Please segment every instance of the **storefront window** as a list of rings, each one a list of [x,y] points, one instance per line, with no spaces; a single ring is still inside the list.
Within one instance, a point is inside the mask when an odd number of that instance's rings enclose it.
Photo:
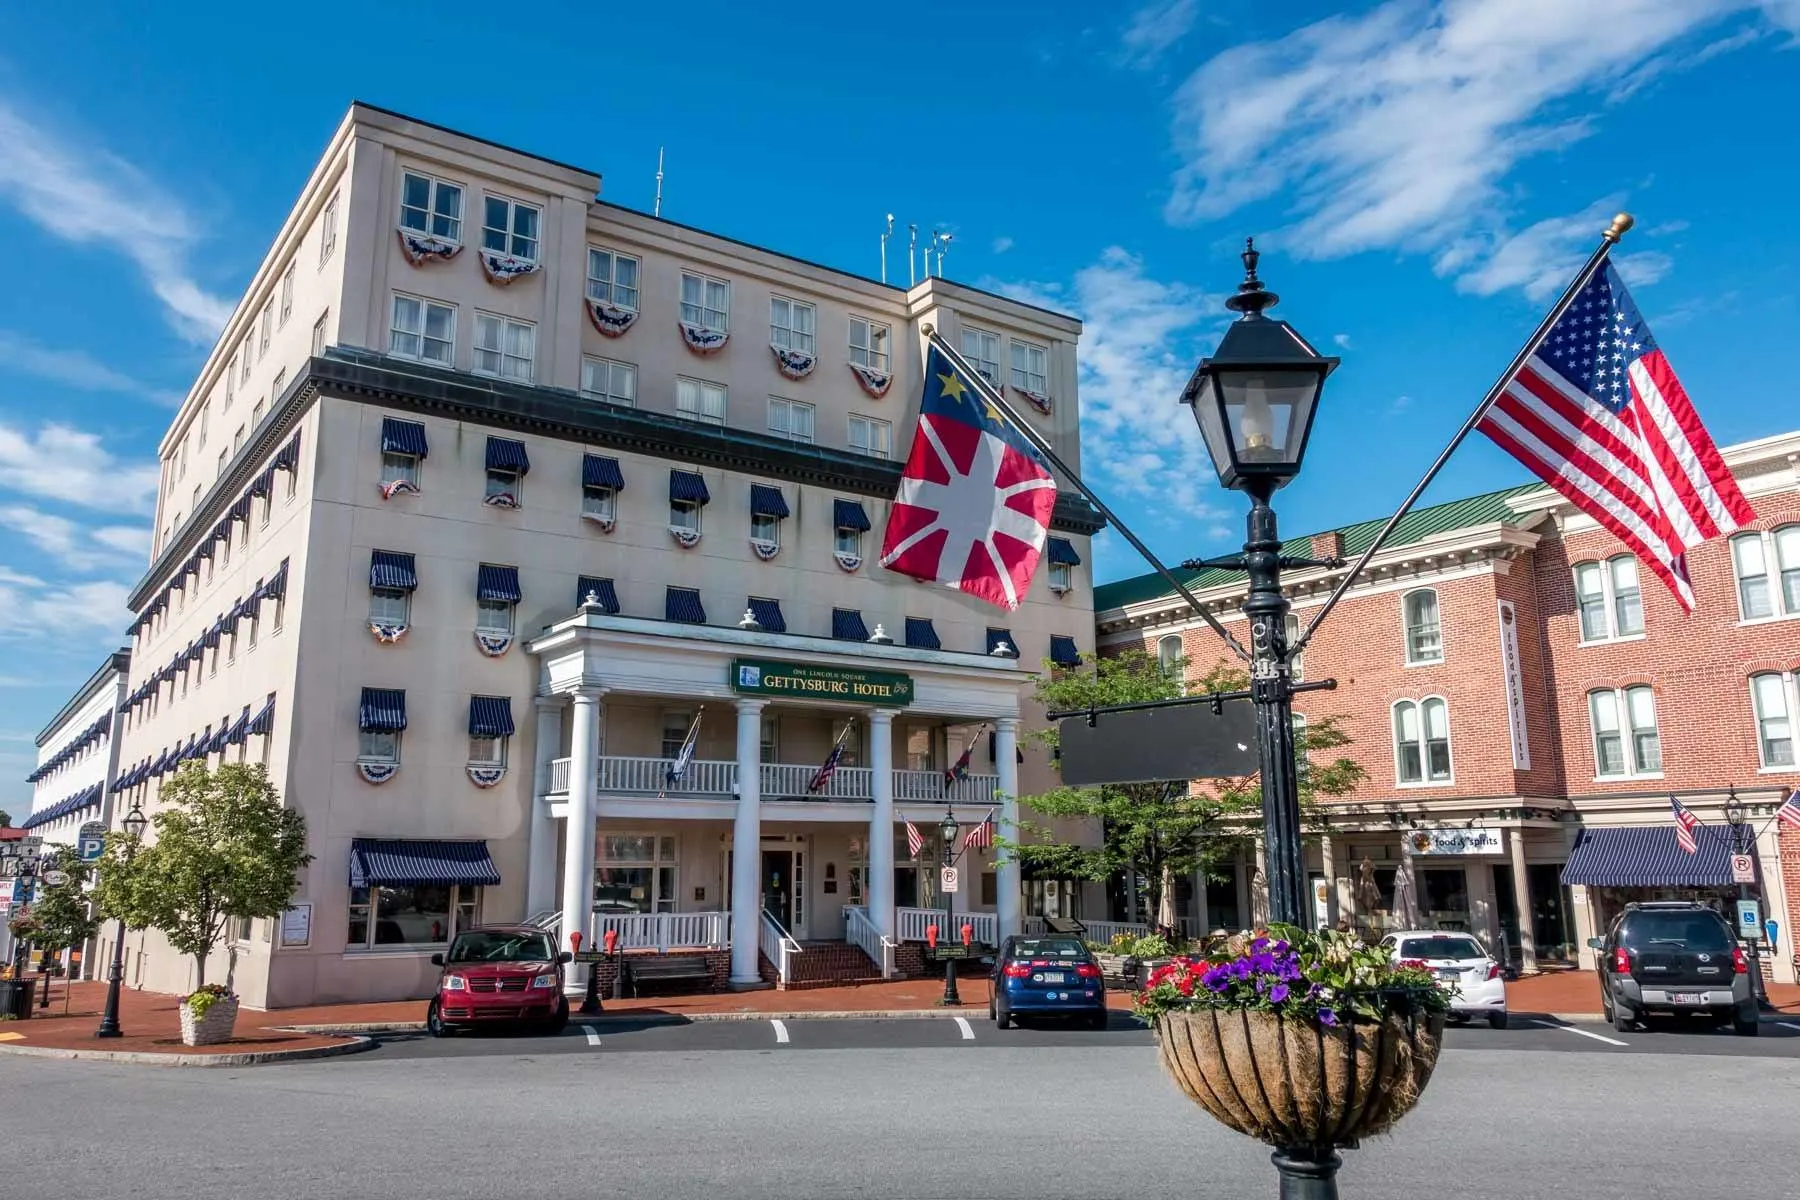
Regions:
[[[608,915],[675,911],[677,906],[676,838],[645,834],[608,835],[600,837],[600,862],[596,869],[595,902],[597,913]]]
[[[351,888],[346,941],[348,949],[412,946],[434,946],[447,944],[458,930],[478,924],[481,888],[440,885],[418,885]]]
[[[1465,869],[1459,867],[1423,869],[1419,871],[1425,921],[1430,928],[1466,931],[1470,929],[1470,913]]]

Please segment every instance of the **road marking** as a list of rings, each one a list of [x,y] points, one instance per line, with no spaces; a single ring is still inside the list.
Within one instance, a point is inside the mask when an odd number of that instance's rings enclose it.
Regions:
[[[791,1040],[785,1023],[779,1019],[770,1019],[775,1033],[777,1044],[788,1044]]]
[[[975,1040],[975,1033],[970,1023],[966,1017],[960,1016],[956,1016],[954,1019],[961,1032],[962,1040]]]
[[[1541,1020],[1533,1020],[1534,1024],[1544,1027],[1562,1030],[1566,1032],[1598,1041],[1615,1046],[1628,1046],[1627,1042],[1601,1035],[1569,1025]]]
[[[1800,1032],[1800,1024],[1789,1022],[1784,1022],[1778,1021],[1773,1023],[1781,1027]]]
[[[601,1045],[601,1038],[596,1026],[585,1024],[580,1027],[586,1035],[588,1045],[596,1047]]]

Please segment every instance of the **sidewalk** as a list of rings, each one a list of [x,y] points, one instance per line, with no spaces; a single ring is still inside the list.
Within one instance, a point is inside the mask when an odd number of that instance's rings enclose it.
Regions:
[[[1577,969],[1551,969],[1507,984],[1508,1010],[1565,1016],[1600,1016],[1600,995],[1598,979],[1594,971]],[[1776,983],[1768,985],[1770,1000],[1781,1012],[1792,1015],[1800,1014],[1800,986]]]

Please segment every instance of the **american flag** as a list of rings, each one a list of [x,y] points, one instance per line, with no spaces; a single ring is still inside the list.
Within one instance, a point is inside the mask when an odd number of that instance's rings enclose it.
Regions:
[[[968,829],[963,838],[962,847],[965,851],[971,848],[988,848],[993,845],[994,827],[992,819],[994,810],[991,808],[981,822]]]
[[[916,859],[920,856],[924,843],[924,838],[912,821],[906,821],[905,828],[907,841],[910,857]]]
[[[1695,854],[1697,850],[1697,831],[1701,823],[1677,798],[1671,796],[1670,801],[1676,826],[1676,839],[1681,848],[1688,854]]]
[[[946,796],[953,785],[967,777],[975,741],[975,737],[971,736],[963,752],[953,765],[944,772],[944,782],[943,791]]]
[[[824,789],[829,783],[839,766],[844,754],[844,741],[841,737],[832,749],[827,758],[809,782],[807,790],[809,794],[814,794]]]
[[[1800,789],[1791,789],[1785,801],[1777,811],[1776,818],[1779,823],[1795,829],[1800,830]]]
[[[1046,542],[1057,489],[1046,461],[981,392],[986,385],[962,373],[935,345],[929,352],[918,427],[884,534],[880,565],[904,575],[956,589],[1006,609],[1016,609],[1027,592]]]
[[[1557,322],[1537,344],[1477,428],[1615,536],[1670,587],[1685,610],[1693,611],[1694,597],[1686,559],[1687,550],[1756,518],[1614,268],[1609,261],[1596,273]]]

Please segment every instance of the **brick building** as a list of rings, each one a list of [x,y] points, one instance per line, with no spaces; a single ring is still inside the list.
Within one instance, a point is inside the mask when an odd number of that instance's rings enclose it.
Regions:
[[[1629,900],[1676,896],[1732,897],[1725,801],[1732,788],[1748,804],[1767,911],[1784,932],[1771,964],[1776,980],[1794,979],[1790,916],[1800,915],[1800,836],[1778,834],[1770,817],[1788,789],[1799,783],[1792,730],[1800,700],[1800,431],[1727,448],[1724,455],[1760,517],[1748,531],[1704,545],[1689,557],[1698,603],[1690,616],[1611,534],[1536,483],[1423,508],[1411,513],[1307,648],[1296,670],[1306,679],[1336,678],[1338,690],[1300,695],[1299,714],[1338,716],[1368,777],[1355,795],[1332,803],[1326,829],[1308,840],[1317,920],[1351,919],[1366,928],[1393,928],[1405,921],[1476,931],[1528,966],[1539,959],[1592,960],[1585,943]],[[1155,575],[1140,576],[1096,588],[1097,645],[1102,653],[1140,647],[1195,678],[1226,657],[1217,639]],[[1260,847],[1251,847],[1219,878],[1179,888],[1190,926],[1242,926],[1260,914]],[[1374,540],[1380,520],[1290,540],[1288,554],[1355,556]],[[1242,578],[1205,570],[1184,580],[1228,627],[1241,620]],[[1287,576],[1291,627],[1310,620],[1343,572],[1312,569]],[[1695,856],[1676,847],[1669,798],[1673,793],[1706,824]]]

